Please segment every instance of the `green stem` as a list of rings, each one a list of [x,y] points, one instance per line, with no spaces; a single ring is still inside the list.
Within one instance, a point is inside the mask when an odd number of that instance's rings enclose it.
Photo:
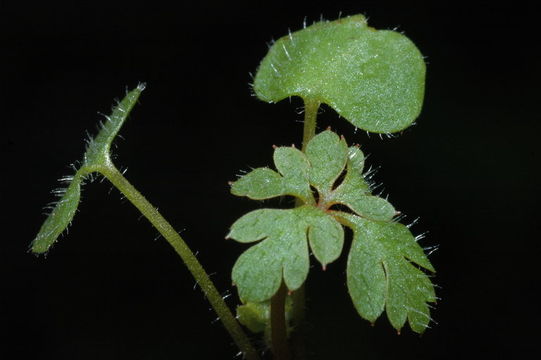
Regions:
[[[294,352],[294,359],[299,360],[306,359],[306,352],[304,340],[305,332],[304,326],[305,310],[305,283],[301,287],[292,294],[292,314],[294,330],[291,341],[293,346]]]
[[[311,99],[306,97],[304,100],[305,107],[304,116],[303,138],[302,151],[304,152],[308,143],[315,135],[316,131],[317,119],[317,115],[320,104],[318,100]]]
[[[290,359],[291,357],[287,336],[287,325],[285,315],[286,286],[282,284],[281,289],[271,298],[271,338],[273,354],[277,360]],[[304,330],[303,325],[305,314],[305,286],[304,284],[292,294],[292,319],[295,331],[291,340],[294,350],[294,358],[298,360],[306,358],[304,342]],[[316,135],[317,115],[320,103],[317,99],[304,98],[305,109],[302,150],[304,152],[309,141]],[[297,200],[294,206],[299,206],[303,203]]]
[[[295,331],[292,341],[295,349],[295,358],[298,360],[306,358],[304,340],[304,325],[306,301],[305,294],[305,283],[299,289],[292,294],[292,318],[294,323]],[[307,144],[316,135],[317,117],[320,102],[316,100],[308,98],[304,98],[305,110],[304,115],[303,138],[302,151],[305,152]],[[297,201],[295,205],[300,207],[301,203]]]
[[[282,283],[277,293],[272,297],[270,314],[271,318],[271,341],[274,360],[291,360],[291,354],[289,348],[287,336],[287,324],[285,314],[285,302],[287,294],[287,289],[284,283]]]
[[[315,136],[317,124],[317,116],[320,103],[319,101],[308,98],[304,99],[305,108],[304,117],[302,151],[305,152],[308,142]],[[299,325],[304,320],[305,304],[305,289],[303,284],[293,295],[293,318]],[[302,205],[302,201],[296,199],[295,207]]]
[[[247,359],[254,360],[260,359],[258,355],[237,321],[226,304],[200,263],[179,234],[174,229],[156,209],[145,199],[143,195],[134,188],[128,181],[116,168],[111,161],[107,161],[103,168],[98,169],[109,181],[123,193],[126,197],[150,222],[170,244],[185,263],[191,273],[194,277],[213,308],[238,347],[244,354]]]

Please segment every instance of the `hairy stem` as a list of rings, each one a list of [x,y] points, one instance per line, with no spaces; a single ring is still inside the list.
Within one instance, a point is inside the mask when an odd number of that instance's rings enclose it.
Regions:
[[[306,97],[304,100],[305,107],[304,114],[303,139],[302,150],[304,152],[308,143],[315,135],[316,131],[317,119],[317,115],[320,104],[318,100],[311,99]]]
[[[123,193],[126,197],[150,222],[171,245],[184,262],[207,298],[215,311],[238,347],[248,360],[258,360],[259,357],[246,335],[233,315],[200,263],[179,234],[174,229],[156,209],[145,198],[139,191],[137,191],[109,160],[106,165],[98,170],[116,187]]]

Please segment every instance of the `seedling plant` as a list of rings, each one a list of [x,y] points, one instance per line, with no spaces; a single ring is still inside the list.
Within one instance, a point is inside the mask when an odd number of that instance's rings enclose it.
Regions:
[[[134,188],[112,162],[110,150],[113,141],[145,88],[143,83],[128,92],[102,124],[97,136],[89,140],[81,164],[73,175],[60,179],[67,186],[54,191],[60,197],[31,244],[31,251],[37,254],[46,253],[73,220],[80,200],[81,187],[97,172],[109,180],[150,222],[173,247],[186,265],[244,357],[258,360],[261,352],[253,346],[244,330],[262,334],[275,359],[299,359],[305,357],[302,342],[304,311],[304,285],[308,278],[311,261],[319,263],[322,269],[341,256],[347,256],[347,288],[359,316],[373,323],[385,312],[390,323],[399,332],[407,322],[414,332],[423,333],[430,323],[430,304],[437,300],[430,276],[435,270],[407,226],[400,223],[400,214],[389,201],[373,193],[373,185],[365,170],[365,156],[361,149],[330,129],[317,133],[317,112],[324,103],[357,128],[373,133],[389,136],[410,126],[420,113],[424,94],[425,65],[422,55],[413,43],[401,33],[370,28],[363,15],[356,15],[332,21],[322,21],[282,37],[273,44],[259,66],[253,82],[253,91],[259,99],[272,103],[294,96],[304,100],[304,132],[300,146],[275,146],[272,166],[257,168],[230,183],[232,194],[257,200],[285,197],[295,198],[294,206],[287,208],[260,208],[244,215],[232,224],[226,238],[251,245],[239,257],[232,269],[232,282],[236,286],[241,303],[233,314],[201,265],[179,234],[144,196]],[[344,228],[349,228],[353,234],[351,244],[345,244]]]

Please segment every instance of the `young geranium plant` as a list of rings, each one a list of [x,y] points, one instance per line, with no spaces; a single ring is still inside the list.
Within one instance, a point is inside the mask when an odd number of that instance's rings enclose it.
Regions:
[[[433,273],[433,268],[408,228],[392,220],[398,213],[388,201],[370,193],[370,187],[363,177],[364,155],[358,147],[350,147],[332,131],[328,130],[318,134],[308,142],[305,153],[292,147],[277,147],[274,153],[274,162],[279,173],[267,168],[257,168],[232,184],[232,194],[256,199],[266,199],[278,196],[291,195],[299,199],[303,205],[290,209],[259,209],[246,214],[233,224],[228,237],[240,242],[259,242],[241,255],[233,269],[233,281],[237,285],[240,298],[246,302],[260,302],[268,300],[277,292],[283,279],[289,291],[296,291],[306,280],[309,270],[309,247],[323,268],[339,257],[343,249],[344,235],[342,224],[353,230],[354,238],[348,259],[347,280],[349,291],[355,305],[361,316],[373,322],[386,308],[389,319],[396,329],[400,331],[407,318],[413,331],[423,332],[430,320],[427,302],[435,302],[434,289],[427,275],[418,269],[415,264]],[[345,206],[351,211],[333,210],[336,204]],[[343,182],[336,184],[337,180],[348,165]],[[316,188],[317,193],[314,198],[310,187]]]
[[[240,324],[255,332],[263,332],[276,360],[298,358],[302,352],[302,326],[304,303],[303,287],[308,278],[311,252],[324,269],[344,252],[348,252],[347,271],[347,286],[354,305],[361,317],[373,322],[385,311],[390,322],[399,332],[407,321],[414,332],[422,333],[430,324],[429,304],[437,299],[429,275],[435,271],[410,230],[397,221],[398,212],[386,199],[373,195],[370,182],[363,173],[365,156],[358,146],[349,146],[344,138],[328,129],[316,135],[317,110],[321,104],[326,104],[355,126],[369,132],[388,134],[402,130],[413,123],[420,112],[423,100],[425,67],[422,55],[408,37],[393,31],[381,31],[370,28],[361,14],[329,22],[325,20],[285,36],[274,43],[260,65],[253,86],[256,96],[267,102],[276,102],[292,96],[300,96],[305,102],[305,117],[302,147],[274,147],[274,167],[257,168],[230,184],[233,195],[259,200],[288,196],[296,199],[295,207],[282,209],[265,208],[249,212],[233,224],[227,237],[243,243],[255,243],[239,257],[232,270],[232,277],[242,303],[234,316],[200,264],[181,237],[151,204],[124,178],[111,161],[110,150],[111,144],[144,89],[143,84],[127,93],[103,124],[97,136],[90,140],[80,166],[73,175],[62,180],[69,182],[66,189],[57,191],[60,199],[42,226],[31,246],[34,253],[45,253],[71,222],[77,209],[82,185],[96,172],[104,176],[130,200],[174,248],[185,263],[244,356],[249,359],[259,359],[259,353],[250,342]],[[350,245],[344,238],[344,227],[349,227],[354,235]]]

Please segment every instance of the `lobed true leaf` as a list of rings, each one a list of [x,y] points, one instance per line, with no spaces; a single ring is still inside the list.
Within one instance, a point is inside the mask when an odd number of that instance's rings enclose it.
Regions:
[[[283,279],[289,290],[293,291],[299,288],[308,276],[309,264],[308,241],[315,255],[324,266],[338,257],[343,245],[343,229],[335,219],[324,211],[313,206],[306,205],[292,209],[262,209],[253,211],[240,218],[232,225],[231,230],[227,237],[242,242],[252,242],[261,241],[242,254],[233,267],[232,278],[238,289],[239,295],[243,301],[252,302],[261,302],[269,299],[278,289]]]
[[[428,303],[436,301],[434,288],[427,274],[420,270],[415,264],[431,272],[435,271],[421,248],[416,242],[414,237],[406,226],[395,222],[373,221],[350,215],[342,215],[347,220],[354,233],[353,243],[349,254],[347,268],[347,285],[355,306],[361,316],[372,322],[376,320],[385,308],[390,322],[397,330],[401,330],[407,319],[413,331],[420,333],[424,332],[431,320]]]
[[[363,174],[365,156],[357,146],[348,147],[345,141],[329,129],[318,134],[306,145],[306,154],[292,147],[276,147],[274,155],[275,164],[280,173],[268,168],[255,169],[232,184],[232,192],[237,195],[260,199],[286,195],[292,195],[303,200],[303,192],[298,190],[314,188],[318,193],[317,203],[304,201],[304,205],[293,209],[259,209],[246,214],[233,224],[228,237],[244,243],[259,242],[241,255],[234,266],[232,276],[242,300],[247,303],[267,301],[274,295],[283,281],[290,291],[296,290],[307,279],[309,264],[308,248],[323,267],[337,259],[342,251],[344,234],[342,224],[353,229],[354,237],[348,260],[347,281],[351,297],[360,315],[373,323],[385,309],[392,325],[400,330],[407,319],[415,332],[423,332],[430,320],[428,303],[435,300],[434,290],[428,276],[413,264],[422,267],[427,271],[435,271],[407,227],[396,222],[394,218],[398,213],[388,201],[372,194]],[[342,211],[335,210],[334,205],[342,205]],[[346,174],[340,177],[345,168]]]

